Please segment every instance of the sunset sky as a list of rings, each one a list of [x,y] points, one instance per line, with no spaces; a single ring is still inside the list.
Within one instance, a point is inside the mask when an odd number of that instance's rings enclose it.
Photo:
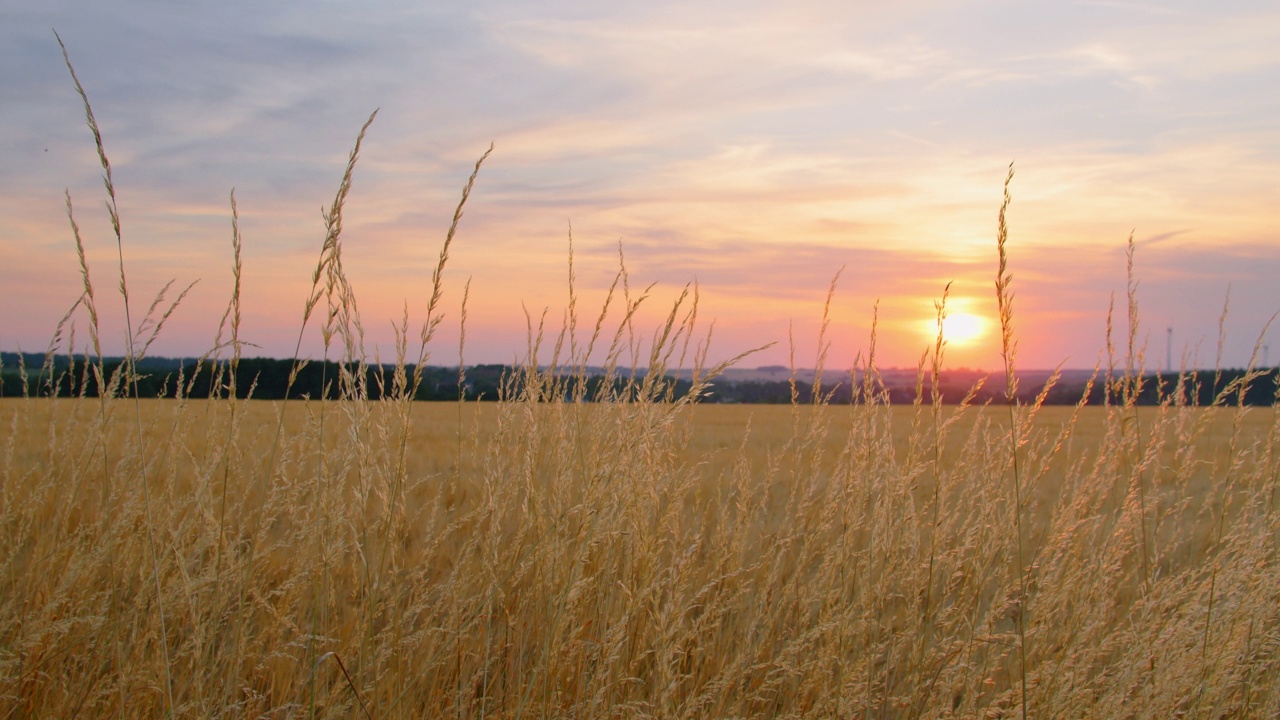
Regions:
[[[847,368],[869,348],[873,310],[878,305],[877,360],[885,366],[914,366],[931,341],[935,302],[951,281],[949,309],[989,325],[972,340],[952,339],[946,365],[995,368],[1000,364],[994,293],[997,215],[1008,165],[1015,163],[1008,236],[1020,367],[1092,367],[1105,349],[1108,306],[1114,295],[1116,346],[1127,332],[1125,246],[1132,231],[1146,366],[1164,368],[1169,327],[1175,365],[1214,366],[1225,302],[1223,364],[1242,366],[1260,339],[1271,364],[1280,361],[1280,329],[1261,334],[1280,304],[1280,11],[1276,2],[865,1],[819,2],[242,2],[48,2],[5,4],[0,18],[0,349],[42,352],[82,288],[63,192],[69,190],[86,245],[109,354],[124,348],[116,258],[93,141],[53,32],[60,33],[93,106],[115,174],[135,323],[164,282],[196,283],[150,353],[191,356],[209,350],[232,287],[230,190],[235,188],[244,243],[242,338],[248,355],[291,356],[324,233],[321,208],[332,201],[358,129],[375,109],[344,216],[343,257],[358,299],[370,358],[393,356],[392,327],[407,303],[411,325],[424,320],[432,268],[460,192],[476,160],[492,142],[445,273],[445,320],[430,362],[455,364],[463,284],[470,278],[464,358],[467,363],[516,361],[526,350],[526,311],[558,328],[568,300],[568,247],[571,226],[581,326],[591,325],[623,252],[633,293],[655,283],[639,325],[650,334],[687,283],[698,283],[700,330],[714,320],[713,361],[773,341],[744,365],[787,364],[789,330],[798,366],[813,366],[826,289],[843,266],[832,304],[829,366]],[[76,350],[88,341],[86,315],[76,314]],[[319,357],[319,332],[310,328],[303,353]]]

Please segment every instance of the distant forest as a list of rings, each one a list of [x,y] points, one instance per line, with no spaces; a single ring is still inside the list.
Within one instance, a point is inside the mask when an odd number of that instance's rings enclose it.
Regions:
[[[1266,406],[1275,404],[1280,373],[1274,368],[1258,371],[1239,396],[1245,369],[1187,371],[1183,376],[1153,372],[1145,374],[1136,401],[1139,405],[1156,405],[1178,392],[1187,404],[1208,405],[1215,403]],[[294,361],[265,358],[240,359],[233,390],[238,398],[277,400],[288,399],[340,398],[343,366],[334,362],[313,361],[303,365],[290,388]],[[96,375],[81,358],[56,357],[51,372],[47,371],[44,354],[0,352],[0,397],[34,396],[97,397],[102,391]],[[456,367],[425,366],[414,399],[422,401],[494,401],[521,395],[521,368],[494,364],[465,366],[462,375]],[[142,398],[226,396],[231,390],[225,361],[217,364],[192,358],[146,358],[139,362],[137,389]],[[806,404],[814,399],[813,383],[806,380],[735,378],[728,376],[715,379],[700,398],[701,403],[786,404],[794,400]],[[924,403],[931,403],[932,387],[927,374],[918,386],[915,371],[887,371],[873,387],[894,405],[913,403],[920,392]],[[938,390],[943,403],[955,404],[970,393],[981,373],[963,370],[942,372]],[[1079,403],[1087,387],[1087,374],[1072,372],[1048,391],[1043,402],[1054,405]],[[391,365],[371,365],[364,367],[364,393],[373,401],[393,393],[395,368]],[[589,369],[585,390],[576,384],[584,381],[566,376],[564,388],[567,397],[581,392],[589,401],[605,394],[605,376]],[[832,404],[848,404],[853,396],[851,375],[845,372],[838,381],[823,382],[818,394]],[[1099,376],[1089,391],[1088,403],[1122,402],[1124,391],[1118,379],[1110,386]],[[1003,376],[992,374],[972,398],[976,404],[1005,402]],[[1020,378],[1018,401],[1032,403],[1044,388],[1045,371]],[[658,396],[686,394],[692,386],[687,373],[663,378]],[[108,385],[123,363],[123,358],[105,358],[103,364]],[[628,393],[628,373],[612,379],[614,395]],[[405,373],[412,379],[414,367],[408,366]]]

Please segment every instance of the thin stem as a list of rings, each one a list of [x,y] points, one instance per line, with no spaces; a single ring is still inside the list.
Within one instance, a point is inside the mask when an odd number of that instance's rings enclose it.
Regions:
[[[122,232],[110,162],[106,154],[100,130],[93,113],[87,94],[77,76],[64,43],[54,31],[65,62],[85,109],[86,122],[93,135],[101,164],[104,170],[104,185],[108,199],[106,204],[116,240],[119,269],[119,288],[123,301],[126,329],[125,339],[127,354],[121,370],[133,393],[140,471],[147,528],[147,536],[160,628],[160,642],[164,663],[166,710],[171,717],[174,712],[172,673],[162,590],[147,467],[146,440],[142,424],[133,330],[123,252]]]
[[[1009,421],[1009,447],[1012,463],[1013,479],[1012,486],[1014,503],[1013,510],[1016,541],[1016,556],[1019,593],[1015,615],[1019,642],[1019,648],[1022,717],[1027,719],[1027,678],[1025,621],[1027,600],[1021,516],[1021,480],[1019,458],[1020,430],[1016,415],[1018,378],[1015,371],[1016,345],[1013,329],[1013,294],[1011,287],[1012,276],[1007,269],[1007,211],[1011,202],[1010,185],[1014,175],[1014,167],[1011,162],[1005,181],[1003,201],[999,212],[997,245],[999,258],[996,290],[1001,327],[1002,345],[1001,354],[1005,371],[1006,390],[1005,397]]]

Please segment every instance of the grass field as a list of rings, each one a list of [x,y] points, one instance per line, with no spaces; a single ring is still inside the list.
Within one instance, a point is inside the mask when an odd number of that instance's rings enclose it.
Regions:
[[[1280,414],[1240,406],[1246,374],[1206,407],[1187,407],[1175,391],[1159,407],[1135,407],[1142,379],[1130,255],[1129,350],[1111,353],[1106,405],[1056,409],[1033,402],[977,407],[930,402],[946,349],[942,337],[922,362],[916,403],[890,407],[871,354],[860,362],[855,404],[839,407],[803,397],[788,407],[715,407],[697,402],[715,373],[696,334],[696,295],[679,299],[662,328],[637,328],[624,266],[593,326],[570,299],[563,331],[531,332],[524,369],[497,403],[414,404],[415,376],[434,347],[444,268],[462,204],[442,248],[415,359],[409,327],[400,325],[397,364],[378,401],[370,401],[363,371],[331,378],[344,400],[273,403],[241,399],[143,401],[131,396],[132,365],[105,376],[95,290],[67,198],[85,286],[78,305],[89,318],[89,361],[104,397],[1,399],[0,410],[0,717],[389,718],[1280,717]],[[341,213],[360,145],[358,140],[332,206],[299,333],[320,332],[328,358],[363,367],[362,325],[341,261]],[[158,302],[141,322],[132,317],[110,164],[86,97],[118,245],[129,357],[139,357],[170,312]],[[997,234],[998,288],[1006,387],[1013,386],[1016,341],[1005,247],[1008,183]],[[236,285],[208,361],[233,375],[238,365],[240,237],[232,237]],[[586,402],[585,366],[601,357],[615,380]],[[672,369],[700,368],[687,395],[660,381]],[[64,319],[49,347],[72,346]]]
[[[727,406],[508,402],[499,404],[304,403],[11,399],[0,402],[4,425],[0,705],[7,717],[165,716],[216,717],[351,716],[962,717],[1020,713],[1020,651],[1025,647],[1029,713],[1038,716],[1155,717],[1273,716],[1280,705],[1276,416],[1272,411],[1225,408],[1047,408],[1020,422],[1025,596],[1018,583],[1005,408]],[[266,462],[281,413],[286,415],[276,462]],[[145,454],[132,421],[141,412]]]

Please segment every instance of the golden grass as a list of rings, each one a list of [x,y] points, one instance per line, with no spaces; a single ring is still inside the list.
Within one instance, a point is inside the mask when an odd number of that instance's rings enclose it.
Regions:
[[[819,390],[789,407],[713,407],[696,402],[723,366],[706,367],[707,338],[697,335],[697,287],[687,288],[658,329],[634,327],[635,312],[649,292],[633,290],[623,264],[595,323],[581,322],[572,285],[566,321],[558,334],[532,316],[525,365],[498,403],[416,404],[410,401],[439,322],[444,265],[463,210],[460,202],[433,276],[433,297],[413,351],[405,319],[381,402],[367,398],[361,317],[341,263],[341,213],[358,154],[359,139],[332,203],[299,334],[317,317],[327,357],[348,363],[334,381],[344,400],[272,403],[234,399],[33,398],[0,400],[0,717],[1013,717],[1275,717],[1280,714],[1280,414],[1238,407],[1230,389],[1211,407],[1134,407],[1142,372],[1130,282],[1130,349],[1123,372],[1108,372],[1114,405],[1060,409],[1012,401],[1000,409],[926,403],[890,408],[872,354],[859,364],[857,404],[830,407]],[[239,353],[239,228],[232,235],[236,287],[215,340],[220,372],[235,375]],[[997,287],[1010,385],[1016,351],[1003,208],[999,226]],[[85,307],[100,380],[128,395],[133,364],[103,378],[95,293],[81,252]],[[80,89],[104,169],[120,258],[120,291],[128,304],[122,236],[101,135]],[[620,388],[584,401],[586,362],[599,356]],[[164,322],[163,291],[129,338],[139,356]],[[670,369],[695,367],[694,389],[682,396],[660,381]],[[944,342],[921,360],[921,380],[942,370]],[[816,365],[824,366],[825,320]]]
[[[452,716],[970,716],[992,711],[1016,714],[1020,691],[1016,614],[1027,613],[1029,710],[1034,715],[1155,716],[1194,714],[1270,716],[1278,705],[1275,670],[1280,584],[1276,577],[1275,418],[1271,411],[1153,408],[1133,413],[1149,428],[1142,469],[1151,490],[1152,573],[1143,581],[1131,478],[1121,474],[1119,413],[1103,408],[1040,410],[1023,449],[1030,474],[1026,611],[1009,561],[1007,489],[1001,487],[1000,410],[957,410],[935,467],[932,428],[915,408],[747,407],[543,403],[413,405],[401,496],[392,499],[403,419],[395,405],[299,402],[287,422],[277,467],[261,465],[280,406],[245,402],[234,418],[226,401],[143,401],[141,411],[150,455],[140,458],[128,427],[112,421],[104,438],[93,438],[97,401],[10,398],[0,405],[9,433],[3,469],[3,708],[9,716],[166,715],[162,642],[170,649],[175,714],[185,716],[351,715],[362,702],[373,717]],[[138,466],[150,467],[163,597],[151,585]],[[222,528],[219,477],[228,466],[230,483]],[[156,606],[168,608],[168,633],[162,641]],[[938,549],[930,584],[926,551]],[[1217,600],[1207,615],[1212,577]]]

